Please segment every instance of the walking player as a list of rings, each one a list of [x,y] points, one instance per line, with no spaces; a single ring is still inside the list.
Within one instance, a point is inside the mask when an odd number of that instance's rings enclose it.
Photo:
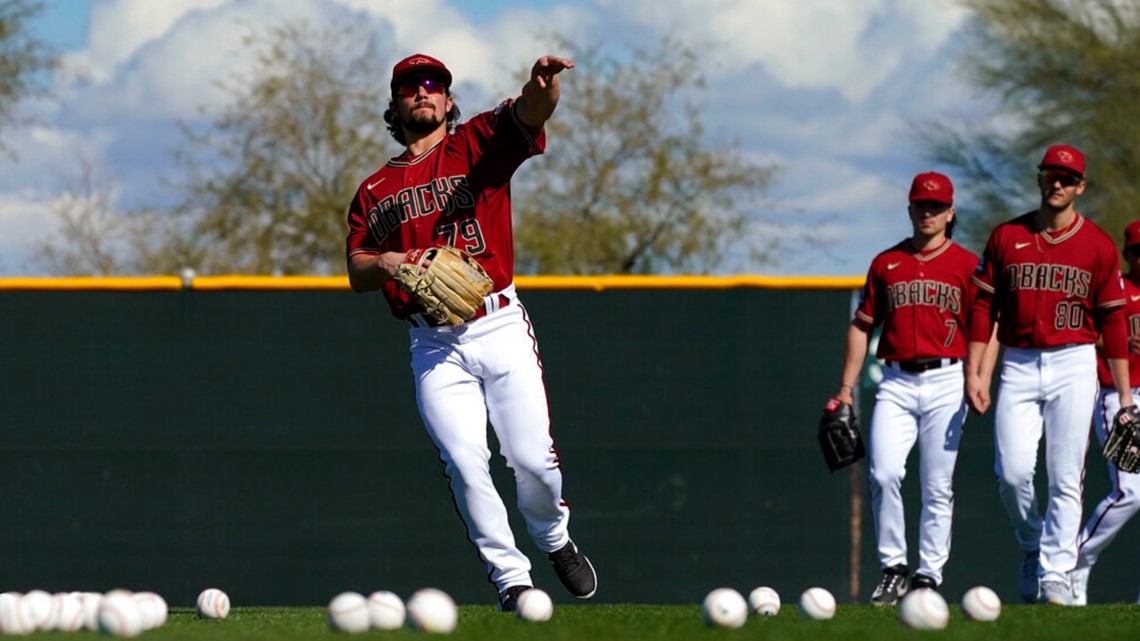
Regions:
[[[1140,475],[1120,471],[1113,462],[1106,462],[1112,489],[1091,513],[1080,535],[1076,568],[1071,573],[1074,605],[1086,605],[1089,575],[1100,554],[1113,540],[1127,521],[1140,509]],[[1123,254],[1129,270],[1124,281],[1125,302],[1124,306],[1128,335],[1128,357],[1130,382],[1134,398],[1140,391],[1137,385],[1140,381],[1140,220],[1126,226],[1124,237]],[[1120,407],[1108,363],[1102,353],[1097,366],[1100,389],[1093,418],[1093,428],[1102,449],[1107,437],[1107,430]]]
[[[1083,469],[1097,388],[1095,340],[1103,333],[1104,351],[1121,408],[1131,406],[1123,307],[1124,295],[1115,245],[1104,232],[1075,210],[1075,200],[1086,190],[1084,154],[1071,146],[1049,146],[1038,168],[1040,207],[994,228],[974,278],[980,290],[970,316],[969,364],[982,359],[993,324],[1000,318],[997,337],[1005,347],[995,417],[995,468],[1002,502],[1024,555],[1019,583],[1021,598],[1065,605],[1072,602],[1069,574],[1077,564],[1077,539],[1081,523]],[[1042,518],[1034,486],[1037,449],[1043,435],[1045,439],[1045,465],[1048,478],[1048,503]],[[967,394],[973,399],[985,394],[989,386],[967,366]]]
[[[456,126],[460,113],[450,92],[452,74],[440,60],[418,53],[395,64],[391,81],[392,98],[385,119],[394,138],[408,149],[362,182],[349,206],[347,248],[349,279],[354,292],[381,290],[395,316],[410,323],[411,362],[420,414],[440,454],[456,507],[498,593],[500,610],[515,611],[519,594],[532,585],[530,562],[516,545],[504,504],[491,479],[487,433],[488,417],[516,481],[518,505],[534,543],[547,555],[564,587],[577,598],[591,598],[598,586],[593,566],[569,538],[569,507],[562,497],[563,474],[552,440],[542,366],[530,318],[514,290],[510,179],[521,163],[545,149],[544,125],[561,97],[558,74],[575,66],[569,59],[546,56],[537,59],[519,97]],[[494,288],[475,318],[458,327],[438,326],[391,279],[410,250],[451,244],[472,254],[494,281]]]
[[[966,355],[965,323],[973,290],[971,276],[979,258],[950,239],[955,222],[952,182],[945,176],[934,172],[916,175],[910,189],[908,209],[913,235],[873,258],[855,317],[848,328],[842,382],[835,399],[853,404],[852,392],[867,356],[870,333],[875,326],[883,326],[876,355],[887,363],[879,386],[869,433],[870,490],[882,579],[870,598],[874,605],[894,605],[907,591],[908,564],[904,512],[900,489],[909,452],[918,441],[920,448],[921,505],[918,568],[910,581],[910,588],[938,588],[949,555],[953,501],[952,479],[965,417],[963,361]]]

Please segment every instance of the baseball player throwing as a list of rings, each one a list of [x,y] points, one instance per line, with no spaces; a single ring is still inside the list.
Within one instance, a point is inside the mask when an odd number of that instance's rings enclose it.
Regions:
[[[487,428],[488,417],[516,480],[518,505],[536,546],[546,553],[562,583],[577,598],[591,598],[598,585],[593,567],[571,540],[568,529],[570,509],[562,497],[563,476],[552,439],[542,368],[533,326],[513,286],[513,245],[509,181],[519,165],[545,149],[544,124],[554,111],[560,96],[559,74],[575,65],[568,59],[544,55],[535,62],[519,97],[457,125],[459,110],[450,91],[453,75],[441,61],[418,53],[396,63],[391,80],[391,100],[385,119],[394,138],[408,149],[362,182],[348,209],[347,260],[351,287],[358,292],[381,290],[395,316],[410,323],[411,362],[420,414],[441,458],[457,510],[499,594],[500,610],[515,611],[519,593],[532,586],[529,561],[516,545],[504,504],[491,480]],[[473,319],[455,326],[439,324],[392,279],[410,254],[423,255],[422,249],[450,245],[470,253],[493,281],[493,290]]]
[[[1089,575],[1100,554],[1116,536],[1124,525],[1140,508],[1140,474],[1123,473],[1112,461],[1106,461],[1112,489],[1092,512],[1080,534],[1076,567],[1070,574],[1075,605],[1086,605]],[[1129,375],[1133,396],[1140,395],[1140,388],[1134,386],[1140,381],[1140,220],[1125,227],[1123,254],[1129,270],[1124,281],[1125,304],[1124,309],[1128,334],[1128,353]],[[1102,352],[1097,365],[1100,388],[1093,417],[1093,428],[1099,443],[1103,448],[1114,417],[1120,408],[1111,372]]]
[[[994,228],[973,279],[980,288],[970,318],[969,363],[981,360],[994,322],[999,319],[998,338],[1005,347],[995,414],[995,467],[1001,499],[1024,555],[1019,585],[1023,600],[1067,605],[1073,602],[1069,574],[1077,565],[1077,539],[1081,523],[1083,469],[1097,389],[1096,340],[1102,334],[1105,354],[1120,408],[1134,404],[1129,385],[1123,287],[1115,245],[1105,233],[1075,210],[1075,201],[1085,190],[1085,156],[1072,146],[1049,146],[1039,166],[1040,207]],[[1044,517],[1040,514],[1034,483],[1037,452],[1042,435],[1045,439],[1045,461],[1048,478],[1048,503]],[[971,403],[988,402],[988,384],[967,367],[967,392]]]
[[[903,503],[900,491],[908,455],[917,440],[920,446],[921,510],[918,567],[910,582],[910,588],[938,588],[949,555],[953,501],[952,480],[965,415],[963,362],[966,355],[965,321],[974,290],[970,278],[979,258],[950,239],[955,221],[952,182],[945,176],[934,172],[916,175],[911,185],[908,211],[914,233],[907,239],[874,257],[858,308],[848,330],[842,382],[835,399],[853,404],[852,393],[869,348],[869,334],[875,326],[883,326],[876,356],[887,363],[878,389],[869,435],[870,490],[882,579],[870,598],[874,605],[893,605],[907,592],[908,560]]]

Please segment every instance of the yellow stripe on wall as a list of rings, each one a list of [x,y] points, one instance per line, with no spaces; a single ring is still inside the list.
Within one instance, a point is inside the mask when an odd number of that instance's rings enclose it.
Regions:
[[[47,290],[51,291],[70,290],[168,291],[182,289],[184,285],[181,278],[174,276],[153,276],[151,277],[111,277],[107,278],[87,277],[68,277],[62,278],[44,277],[0,278],[0,290]]]
[[[611,289],[720,289],[743,288],[778,289],[856,289],[863,287],[865,277],[801,276],[640,276],[615,275],[611,276],[517,276],[516,285],[521,289],[550,290],[565,289],[601,291]],[[88,290],[163,291],[184,289],[183,279],[176,276],[154,276],[156,277],[62,278],[44,277],[0,278],[0,290]],[[347,276],[202,276],[191,279],[189,288],[202,291],[239,290],[350,290]]]

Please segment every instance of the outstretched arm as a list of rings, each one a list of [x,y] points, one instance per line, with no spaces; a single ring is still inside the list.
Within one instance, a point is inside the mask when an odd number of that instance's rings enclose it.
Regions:
[[[560,98],[560,83],[557,75],[564,70],[574,68],[574,62],[570,59],[544,55],[533,64],[529,81],[523,86],[520,98],[516,104],[516,115],[526,126],[535,130],[541,129],[552,114]]]

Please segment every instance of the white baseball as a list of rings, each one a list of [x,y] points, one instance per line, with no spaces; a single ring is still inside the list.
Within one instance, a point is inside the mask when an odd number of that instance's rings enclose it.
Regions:
[[[336,631],[351,633],[358,633],[368,631],[371,626],[371,619],[367,599],[361,594],[349,591],[338,594],[328,604],[327,618],[330,628]]]
[[[102,593],[92,592],[79,592],[78,596],[81,602],[83,609],[83,628],[90,631],[98,631],[98,609],[103,597]]]
[[[215,588],[207,588],[200,593],[197,599],[196,605],[199,616],[204,618],[219,619],[225,619],[228,615],[230,611],[230,600],[227,594],[222,590]]]
[[[431,633],[451,633],[455,628],[458,621],[458,612],[455,602],[446,592],[433,588],[422,588],[414,593],[408,600],[406,604],[407,615],[412,627],[422,632]]]
[[[992,589],[984,586],[977,586],[968,590],[962,598],[961,605],[963,612],[967,618],[977,621],[994,621],[1000,616],[1002,605],[1000,598]]]
[[[936,590],[928,589],[911,590],[903,599],[899,605],[898,614],[901,622],[910,628],[924,630],[940,630],[947,626],[949,619],[948,607],[944,599]]]
[[[403,626],[406,618],[406,610],[403,600],[393,592],[380,590],[374,592],[368,596],[368,607],[370,615],[371,626],[378,629],[387,630],[399,629]]]
[[[142,617],[137,604],[132,596],[124,594],[107,594],[100,602],[97,617],[99,631],[104,634],[115,636],[130,637],[136,636],[144,630]]]
[[[521,619],[533,622],[542,622],[549,621],[553,614],[553,604],[550,596],[542,590],[537,588],[531,588],[521,593],[517,600],[517,616]]]
[[[82,629],[85,624],[83,605],[77,593],[55,593],[53,597],[53,609],[54,629],[66,632],[73,632]]]
[[[741,628],[746,621],[749,611],[749,607],[743,596],[733,588],[721,587],[713,590],[707,594],[702,603],[702,617],[705,623],[711,627],[734,628]]]
[[[812,587],[802,592],[799,602],[800,612],[806,618],[814,620],[824,620],[831,619],[836,613],[836,601],[833,595],[826,589],[819,587]]]
[[[34,629],[41,630],[50,630],[54,628],[54,624],[51,620],[53,604],[53,598],[51,594],[43,590],[31,590],[23,595],[22,602],[26,616],[32,624]]]
[[[749,604],[753,612],[759,615],[766,616],[774,616],[778,614],[781,606],[781,601],[778,593],[772,588],[765,586],[754,588],[749,596]]]
[[[158,628],[165,624],[168,614],[168,606],[165,600],[159,595],[152,591],[137,592],[133,596],[139,608],[143,621],[144,629],[149,630]]]
[[[25,609],[22,602],[22,594],[15,592],[5,592],[0,595],[0,633],[10,635],[24,635],[33,632],[35,628],[31,621],[27,618]]]

